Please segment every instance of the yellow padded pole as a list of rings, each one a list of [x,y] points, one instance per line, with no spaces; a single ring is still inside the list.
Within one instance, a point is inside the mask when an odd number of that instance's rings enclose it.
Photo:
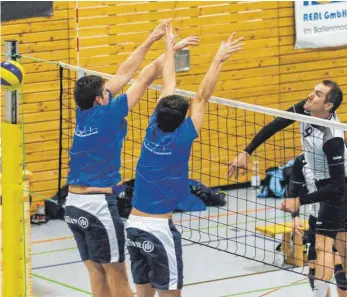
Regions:
[[[22,141],[22,128],[20,124],[13,124],[2,122],[2,215],[2,238],[3,250],[2,257],[3,268],[2,291],[2,297],[23,297],[26,295],[25,290],[25,261],[24,238],[24,228],[23,207],[24,203],[23,186],[23,169],[22,164],[23,160]]]

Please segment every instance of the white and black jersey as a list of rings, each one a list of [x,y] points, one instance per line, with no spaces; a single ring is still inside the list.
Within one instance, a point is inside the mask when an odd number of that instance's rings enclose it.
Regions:
[[[301,205],[310,204],[327,200],[335,200],[333,201],[343,200],[345,195],[345,158],[344,132],[338,129],[334,129],[301,123],[301,129],[303,149],[308,167],[312,170],[315,180],[319,185],[318,190],[312,193],[307,193],[300,196],[300,201]],[[295,122],[294,120],[282,118],[275,118],[272,122],[262,128],[244,150],[250,154],[260,145],[272,136]],[[310,115],[304,108],[306,100],[302,100],[287,110],[287,111],[296,113]],[[333,121],[338,121],[337,117],[334,113],[329,119]]]
[[[326,127],[312,125],[308,123],[300,123],[301,140],[307,166],[313,173],[315,180],[321,180],[330,178],[329,168],[328,163],[327,157],[323,149],[325,143],[334,138],[339,138],[344,139],[344,132],[343,130]],[[336,114],[331,114],[329,120],[335,122],[339,122]],[[344,153],[343,155],[344,159],[345,173],[347,166],[346,149],[344,149]],[[343,162],[342,157],[339,161]]]

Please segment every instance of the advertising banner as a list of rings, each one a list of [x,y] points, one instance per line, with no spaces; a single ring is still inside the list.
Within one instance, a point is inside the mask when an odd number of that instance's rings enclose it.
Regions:
[[[295,1],[295,12],[296,38],[295,47],[296,49],[309,48],[335,47],[347,45],[347,1]]]

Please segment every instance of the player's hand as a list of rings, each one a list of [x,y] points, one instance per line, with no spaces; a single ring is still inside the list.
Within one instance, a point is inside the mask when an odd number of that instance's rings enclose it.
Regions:
[[[295,233],[301,236],[303,236],[303,226],[304,228],[302,220],[298,217],[294,217],[296,218],[293,218],[293,222],[294,230]]]
[[[224,41],[223,41],[220,46],[215,57],[215,59],[221,62],[223,62],[227,59],[228,59],[231,54],[240,50],[241,50],[244,44],[241,42],[243,39],[243,37],[241,37],[235,40],[233,40],[235,33],[234,31],[225,43]]]
[[[188,37],[183,39],[175,44],[174,49],[176,52],[179,51],[188,46],[197,46],[200,40],[201,39],[197,36],[190,36]]]
[[[171,21],[172,20],[171,18],[163,20],[151,33],[150,32],[149,38],[151,42],[154,42],[159,40],[165,35],[166,29],[166,28]]]
[[[229,164],[228,173],[228,177],[231,178],[235,173],[235,178],[237,179],[240,172],[243,176],[244,175],[248,167],[248,161],[250,156],[247,152],[243,151]]]
[[[178,36],[174,34],[173,31],[171,23],[168,23],[165,29],[165,43],[166,49],[172,48],[173,49],[176,37]]]
[[[298,211],[300,207],[300,202],[299,198],[288,198],[290,199],[285,199],[284,202],[282,202],[280,209],[286,212],[288,212],[293,213]]]

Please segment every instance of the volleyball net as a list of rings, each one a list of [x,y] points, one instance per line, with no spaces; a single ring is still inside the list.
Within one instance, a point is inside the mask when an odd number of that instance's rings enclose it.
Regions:
[[[306,274],[304,266],[307,262],[307,233],[300,237],[294,232],[291,214],[282,212],[279,208],[283,198],[288,194],[288,186],[294,159],[302,153],[299,124],[295,123],[269,139],[252,154],[248,168],[243,176],[228,178],[228,165],[247,145],[258,131],[277,117],[343,130],[347,131],[347,124],[335,123],[307,116],[245,103],[224,98],[212,97],[207,107],[203,125],[199,137],[193,144],[189,164],[189,180],[196,186],[196,182],[205,186],[205,196],[195,193],[206,205],[209,195],[222,194],[226,202],[214,207],[206,206],[206,210],[189,212],[181,211],[174,214],[174,222],[181,232],[183,239],[193,243],[205,246],[282,269],[290,270],[297,273]],[[136,167],[149,118],[153,111],[160,93],[161,85],[152,85],[127,117],[128,130],[122,151],[121,173],[124,181],[134,180]],[[75,105],[73,95],[74,82],[81,76],[94,74],[109,79],[112,75],[60,63],[61,107],[60,143],[61,143],[60,171],[61,184],[65,183],[68,170],[68,151],[71,146],[75,123]],[[307,231],[310,206],[301,208],[300,218],[303,224],[303,229]],[[195,92],[177,89],[175,93],[190,99],[194,98]],[[191,185],[191,194],[195,188]]]

